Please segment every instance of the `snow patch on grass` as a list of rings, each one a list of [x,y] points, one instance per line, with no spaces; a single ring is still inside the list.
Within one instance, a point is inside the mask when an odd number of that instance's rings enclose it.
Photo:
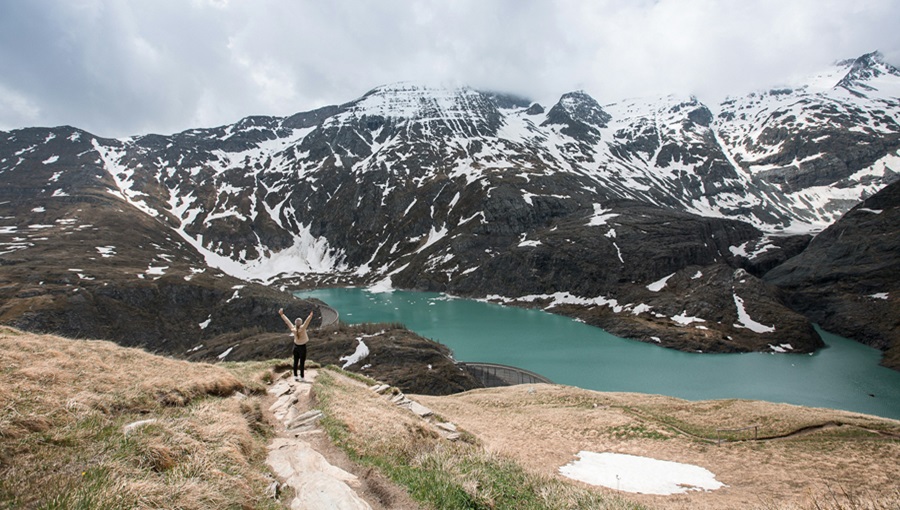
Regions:
[[[582,451],[577,454],[577,460],[559,468],[560,473],[569,478],[590,484],[632,493],[663,495],[681,494],[690,491],[710,491],[726,486],[715,479],[715,475],[707,469],[693,465],[625,454],[609,453],[598,453],[587,451]]]

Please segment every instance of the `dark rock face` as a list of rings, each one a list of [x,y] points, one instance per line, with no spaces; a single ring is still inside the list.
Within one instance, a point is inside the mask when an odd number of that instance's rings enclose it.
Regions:
[[[574,138],[594,142],[598,141],[600,137],[599,128],[605,128],[612,117],[591,97],[583,92],[572,92],[562,96],[559,102],[550,109],[542,126],[558,125],[562,126],[561,132]]]
[[[606,315],[587,316],[586,320],[620,336],[655,342],[663,346],[689,351],[728,352],[768,351],[783,348],[793,353],[808,353],[822,347],[823,343],[806,318],[786,307],[778,289],[740,269],[736,269],[720,264],[695,270],[686,268],[667,280],[664,288],[654,293],[647,292],[647,287],[632,288],[628,296],[631,302],[639,301],[651,309],[626,320]]]
[[[827,330],[857,340],[886,351],[885,365],[900,369],[900,261],[900,183],[894,183],[854,208],[841,219],[813,239],[806,250],[765,274],[765,280],[783,288],[791,307],[808,316]]]
[[[17,132],[17,141],[27,147],[46,140],[56,159],[49,163],[46,154],[28,157],[14,168],[0,173],[0,215],[7,220],[2,237],[3,249],[0,258],[0,322],[33,331],[55,333],[70,337],[108,339],[129,346],[142,346],[149,350],[178,355],[214,334],[256,327],[267,329],[284,326],[270,320],[281,306],[298,314],[313,309],[313,305],[266,286],[245,282],[207,266],[204,257],[169,229],[169,217],[148,215],[116,196],[114,180],[96,166],[97,153],[93,151],[90,134],[69,128]]]

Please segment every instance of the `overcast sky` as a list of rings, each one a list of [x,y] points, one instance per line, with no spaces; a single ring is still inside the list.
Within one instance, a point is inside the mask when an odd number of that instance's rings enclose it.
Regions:
[[[352,100],[378,85],[401,81],[457,85],[515,93],[549,105],[565,92],[582,89],[602,103],[661,93],[694,94],[712,106],[725,95],[780,84],[790,75],[814,72],[836,61],[880,49],[889,63],[900,64],[900,1],[884,0],[201,0],[0,0],[0,129],[70,124],[104,137],[173,132],[232,123],[247,115],[285,115]]]

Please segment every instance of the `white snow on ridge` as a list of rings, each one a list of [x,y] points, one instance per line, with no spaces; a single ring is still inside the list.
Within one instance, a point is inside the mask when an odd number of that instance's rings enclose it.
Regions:
[[[156,275],[161,276],[165,274],[165,270],[169,268],[169,266],[148,266],[147,271],[146,269],[146,274],[151,275]]]
[[[677,273],[673,273],[661,279],[646,286],[646,288],[652,292],[658,292],[667,285],[665,283]]]
[[[543,243],[539,240],[527,240],[527,233],[522,233],[520,241],[517,247],[534,247],[539,246]]]
[[[634,307],[631,312],[633,315],[637,315],[651,311],[653,307],[649,305],[645,304],[642,303]]]
[[[394,291],[391,281],[390,277],[386,277],[367,288],[368,291],[374,293],[386,293]]]
[[[623,265],[625,262],[623,258],[621,250],[618,245],[614,242],[613,245],[616,249],[618,258]]]
[[[226,350],[217,356],[218,360],[223,360],[231,353],[234,348],[235,347],[231,347]]]
[[[749,329],[757,333],[770,333],[775,331],[775,326],[766,326],[753,320],[746,311],[744,307],[744,301],[737,294],[733,294],[735,305],[737,309],[738,319],[738,323],[733,325],[736,327]]]
[[[589,226],[597,226],[606,225],[608,220],[617,216],[619,214],[613,213],[609,210],[605,210],[602,206],[598,204],[594,204],[594,212],[592,216],[589,220],[587,224]]]
[[[703,319],[698,317],[691,316],[687,316],[685,310],[681,314],[671,317],[673,321],[683,326],[691,324],[695,322],[707,322]]]
[[[329,122],[342,124],[347,117],[360,116],[366,114],[393,118],[414,119],[419,121],[467,118],[470,102],[481,98],[480,93],[468,88],[449,89],[433,87],[407,82],[382,86],[363,98],[344,113],[333,117]]]
[[[562,304],[571,304],[585,306],[607,306],[613,309],[614,312],[619,313],[627,308],[619,304],[617,300],[600,296],[592,298],[587,298],[573,295],[568,292],[557,292],[553,294],[532,295],[510,298],[497,295],[490,295],[483,298],[487,301],[513,302],[518,301],[530,302],[548,300],[551,302],[544,308],[549,309]]]
[[[347,267],[341,260],[341,253],[331,249],[326,239],[312,236],[308,227],[301,225],[300,232],[295,235],[295,245],[276,253],[264,252],[265,254],[255,259],[240,261],[212,251],[203,245],[202,236],[195,240],[181,228],[177,229],[182,238],[203,254],[207,264],[239,279],[267,283],[280,276],[311,273],[319,273],[343,271]]]
[[[714,474],[706,469],[698,466],[625,454],[582,451],[577,454],[578,459],[558,469],[561,474],[572,479],[590,484],[632,493],[663,495],[681,494],[690,491],[712,491],[726,486],[717,480]]]
[[[751,260],[772,249],[776,249],[776,246],[768,243],[768,237],[764,237],[763,241],[757,246],[755,250],[751,252],[747,252],[747,246],[749,241],[745,242],[738,246],[730,246],[729,251],[735,256],[739,256]]]
[[[449,230],[445,224],[440,230],[437,230],[432,226],[427,238],[423,245],[417,249],[415,253],[419,253],[425,250],[430,246],[434,244],[447,235]]]
[[[93,146],[100,156],[106,171],[113,179],[116,184],[118,191],[109,190],[110,193],[123,199],[143,212],[153,217],[158,217],[159,215],[157,211],[147,205],[144,201],[137,198],[146,194],[132,190],[131,187],[133,183],[132,179],[134,171],[120,164],[120,160],[124,156],[124,152],[120,152],[115,149],[101,145],[95,138],[92,141]]]

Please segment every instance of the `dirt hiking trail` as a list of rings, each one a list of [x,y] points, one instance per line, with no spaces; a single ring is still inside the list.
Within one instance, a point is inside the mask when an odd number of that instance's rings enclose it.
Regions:
[[[343,451],[333,445],[319,424],[323,414],[314,408],[311,390],[319,370],[306,370],[305,381],[296,381],[288,372],[276,379],[268,389],[266,416],[276,432],[276,437],[270,442],[266,462],[278,478],[280,492],[290,487],[294,495],[290,503],[291,510],[310,510],[326,508],[337,510],[384,510],[388,509],[411,510],[420,508],[409,496],[406,491],[371,469],[364,468],[351,461]]]

